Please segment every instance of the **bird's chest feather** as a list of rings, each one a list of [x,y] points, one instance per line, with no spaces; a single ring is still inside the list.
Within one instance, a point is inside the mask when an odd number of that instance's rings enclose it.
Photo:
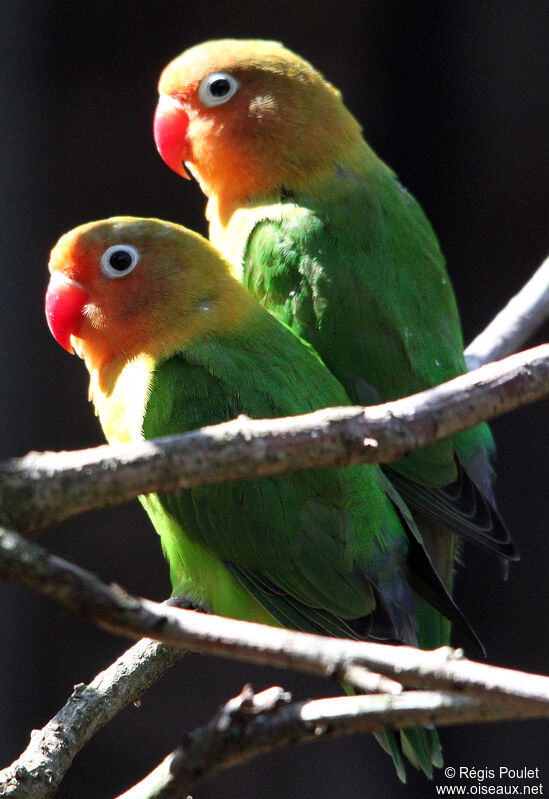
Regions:
[[[107,394],[99,388],[97,378],[92,374],[90,381],[90,398],[94,404],[107,440],[111,443],[127,443],[144,438],[142,430],[144,414],[149,394],[153,364],[151,359],[145,355],[127,364],[121,371],[111,392]]]

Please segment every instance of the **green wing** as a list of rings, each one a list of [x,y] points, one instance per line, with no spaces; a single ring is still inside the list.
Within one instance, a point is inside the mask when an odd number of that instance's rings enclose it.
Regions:
[[[462,338],[454,295],[434,233],[417,203],[387,171],[365,180],[341,170],[322,195],[285,200],[277,219],[260,219],[252,231],[243,254],[243,283],[263,305],[316,348],[325,363],[345,388],[352,402],[367,405],[387,401],[426,389],[466,371]],[[451,530],[510,559],[518,554],[494,507],[489,460],[493,445],[488,426],[482,425],[417,452],[386,468],[406,500]]]
[[[163,540],[170,557],[174,584],[183,583],[179,572],[189,568],[183,538],[202,551],[211,552],[279,623],[310,630],[360,637],[370,636],[414,642],[418,638],[413,590],[425,593],[413,583],[415,559],[408,557],[417,546],[410,538],[411,520],[405,520],[379,469],[367,465],[347,468],[314,470],[190,489],[175,495],[160,495],[157,499],[170,522],[170,537],[176,522],[176,542]],[[230,340],[204,342],[156,366],[142,430],[147,438],[194,429],[244,414],[261,419],[310,411],[324,406],[348,404],[349,399],[312,350],[263,311],[260,331],[247,329]],[[430,602],[459,623],[460,616],[432,570],[428,578],[431,587]],[[236,615],[230,605],[220,607],[213,586],[204,598],[220,614]],[[162,537],[167,535],[162,518],[157,526]]]
[[[409,590],[398,569],[406,553],[406,540],[393,505],[376,483],[376,470],[359,467],[348,470],[319,470],[198,488],[160,498],[165,511],[178,521],[189,540],[266,583],[273,584],[300,603],[342,617],[356,618],[372,613],[376,605],[374,590],[377,581],[400,602],[413,606]],[[278,352],[272,341],[264,342],[260,353],[254,350],[256,338],[252,334],[233,342],[208,342],[159,365],[154,374],[143,427],[145,437],[184,431],[233,418],[242,413],[259,419],[313,410],[326,404],[339,404],[346,396],[312,353],[303,346]],[[293,344],[294,336],[287,330],[287,343]]]

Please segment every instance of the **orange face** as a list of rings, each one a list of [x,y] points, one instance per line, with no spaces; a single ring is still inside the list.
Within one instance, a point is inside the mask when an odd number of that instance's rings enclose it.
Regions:
[[[243,316],[255,303],[231,273],[231,268],[214,247],[201,236],[181,226],[160,220],[129,217],[117,217],[80,226],[63,236],[52,251],[49,265],[51,277],[46,296],[46,316],[51,332],[60,345],[84,358],[89,369],[115,371],[119,367],[142,354],[158,357],[166,356],[185,347],[190,341],[234,328]]]
[[[269,136],[269,124],[278,114],[278,105],[272,94],[260,91],[257,84],[262,75],[243,74],[243,70],[233,63],[223,70],[201,60],[194,64],[184,54],[165,70],[160,83],[160,97],[154,120],[154,132],[157,148],[164,161],[181,176],[185,176],[185,161],[194,166],[204,184],[214,192],[220,186],[237,186],[248,182],[256,175],[256,183],[261,181],[263,149]],[[258,94],[263,96],[258,102]]]
[[[131,358],[151,335],[149,328],[159,317],[156,307],[168,307],[171,295],[170,272],[167,268],[160,274],[165,262],[163,252],[170,247],[171,237],[178,234],[177,227],[156,221],[120,217],[80,226],[63,236],[52,251],[49,265],[51,276],[46,295],[46,316],[49,327],[57,342],[70,352],[86,350],[110,357],[114,354]],[[182,271],[182,266],[174,256],[175,267],[172,271]]]
[[[155,116],[154,130],[157,147],[164,161],[180,175],[184,175],[184,162],[197,174],[207,195],[215,194],[223,200],[268,195],[274,187],[294,188],[329,161],[332,150],[345,136],[345,123],[340,120],[342,115],[352,119],[342,104],[339,93],[308,63],[276,43],[257,40],[219,40],[198,45],[185,52],[169,64],[160,78],[159,89],[160,97]],[[359,128],[353,119],[353,132]]]

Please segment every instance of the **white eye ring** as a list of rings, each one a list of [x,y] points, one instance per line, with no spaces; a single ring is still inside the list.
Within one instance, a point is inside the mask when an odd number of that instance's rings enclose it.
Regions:
[[[201,102],[208,107],[214,107],[226,103],[236,92],[240,86],[240,82],[230,74],[221,72],[214,72],[203,79],[200,84],[198,92]]]
[[[138,250],[131,245],[125,244],[117,244],[109,247],[101,256],[100,265],[102,273],[109,278],[121,278],[126,276],[133,270],[140,258],[140,254]]]

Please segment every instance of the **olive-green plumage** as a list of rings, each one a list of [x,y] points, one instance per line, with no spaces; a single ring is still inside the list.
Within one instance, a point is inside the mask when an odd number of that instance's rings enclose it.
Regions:
[[[183,228],[159,221],[122,217],[82,226],[64,236],[53,250],[50,265],[53,276],[49,309],[51,330],[56,330],[56,315],[63,315],[64,296],[55,294],[63,276],[71,280],[61,288],[69,294],[75,284],[86,293],[86,304],[71,341],[90,371],[90,393],[108,441],[125,441],[183,432],[245,414],[256,419],[292,415],[350,402],[347,394],[311,348],[264,310],[230,273],[230,267],[207,241]],[[141,498],[159,534],[168,559],[174,592],[184,592],[221,615],[358,638],[371,637],[435,647],[445,641],[446,618],[465,623],[434,572],[409,511],[379,468],[367,465],[290,473]],[[430,774],[432,762],[440,766],[440,751],[434,730],[402,731],[400,746],[392,732],[379,736],[393,755],[400,775],[404,777],[401,748],[415,764]],[[124,274],[127,253],[138,260]]]
[[[155,131],[159,151],[176,172],[182,158],[209,198],[210,239],[230,260],[246,288],[278,318],[313,345],[354,403],[373,404],[409,395],[447,380],[465,371],[462,336],[455,298],[435,234],[417,202],[363,140],[360,126],[343,103],[341,96],[310,64],[276,43],[257,40],[218,40],[195,46],[174,60],[162,73]],[[431,554],[443,578],[450,584],[453,558],[453,531],[510,559],[518,554],[494,507],[489,459],[493,446],[489,430],[484,424],[422,450],[385,469],[404,497],[419,511]]]

